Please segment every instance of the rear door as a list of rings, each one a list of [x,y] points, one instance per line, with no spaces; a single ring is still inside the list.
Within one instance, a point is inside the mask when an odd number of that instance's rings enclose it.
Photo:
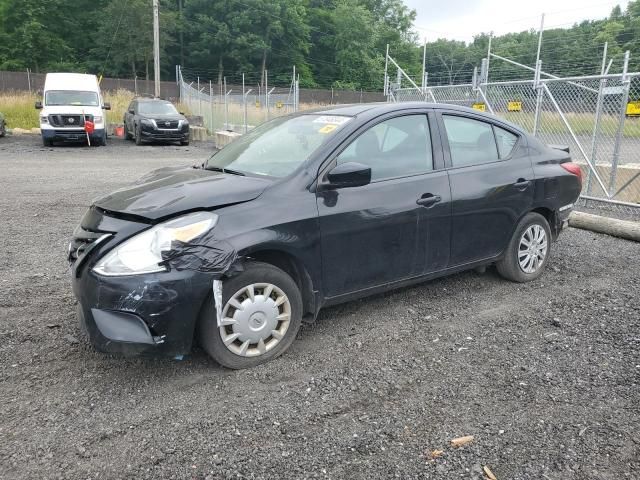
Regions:
[[[135,111],[136,106],[136,102],[132,101],[127,108],[127,109],[125,113],[125,130],[131,134],[133,134],[135,129],[134,122],[134,115],[129,112],[131,111]]]
[[[450,191],[438,135],[432,136],[427,111],[421,113],[386,116],[365,126],[331,161],[324,171],[323,175],[337,164],[355,162],[370,166],[372,170],[372,182],[365,186],[318,192],[317,199],[320,223],[323,272],[323,283],[327,297],[334,297],[412,277],[447,266],[449,253]]]
[[[442,111],[438,114],[442,140],[445,146],[445,160],[448,168],[452,198],[452,220],[451,265],[461,265],[494,257],[504,250],[519,219],[532,208],[534,193],[534,174],[525,143],[526,139],[516,131],[481,116],[453,111]]]

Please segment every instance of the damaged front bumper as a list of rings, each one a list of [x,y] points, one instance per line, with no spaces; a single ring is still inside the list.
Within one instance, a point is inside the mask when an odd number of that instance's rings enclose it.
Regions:
[[[213,273],[168,267],[168,271],[136,275],[114,276],[104,276],[93,271],[93,267],[109,250],[128,238],[148,228],[149,224],[107,216],[98,209],[92,208],[87,213],[76,230],[68,252],[71,271],[73,292],[78,302],[78,315],[83,329],[96,349],[104,352],[128,354],[150,352],[166,355],[186,354],[191,350],[194,333],[203,302],[212,296]]]
[[[189,271],[175,271],[123,277],[103,277],[90,271],[85,271],[81,275],[73,277],[73,290],[78,302],[78,315],[83,329],[96,349],[103,352],[127,354],[136,354],[150,352],[166,355],[186,354],[191,350],[194,331],[202,304],[211,290],[212,281],[210,275]]]

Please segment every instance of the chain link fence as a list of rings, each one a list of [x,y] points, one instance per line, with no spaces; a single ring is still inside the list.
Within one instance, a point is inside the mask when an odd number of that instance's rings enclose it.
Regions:
[[[502,82],[478,82],[474,84],[389,89],[388,102],[422,101],[460,105],[492,113],[536,135],[545,144],[569,146],[573,160],[582,166],[585,177],[582,195],[582,201],[604,202],[637,212],[640,202],[640,73],[623,73],[580,77],[539,79]]]
[[[227,85],[225,81],[221,86],[215,85],[211,82],[204,84],[198,80],[190,82],[185,81],[179,69],[178,78],[178,83],[180,90],[180,101],[189,111],[193,115],[201,117],[208,132],[212,133],[216,131],[223,130],[239,133],[245,133],[260,124],[273,118],[298,111],[299,107],[299,81],[294,77],[288,87],[249,88],[243,85]]]

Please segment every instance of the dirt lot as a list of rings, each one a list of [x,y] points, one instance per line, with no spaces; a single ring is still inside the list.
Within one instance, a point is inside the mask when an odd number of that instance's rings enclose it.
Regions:
[[[466,273],[323,311],[317,323],[303,327],[290,352],[272,363],[247,371],[225,371],[198,350],[182,361],[150,358],[125,359],[98,354],[81,341],[65,256],[68,238],[92,198],[120,186],[154,167],[203,161],[212,147],[135,146],[114,140],[108,148],[42,148],[37,137],[0,139],[0,410],[0,477],[10,479],[59,478],[172,478],[292,478],[370,479],[375,478],[482,478],[482,468],[488,465],[498,479],[640,479],[640,244],[570,228],[555,245],[549,271],[537,282],[521,285],[505,282],[490,270],[486,274]],[[474,434],[474,442],[457,449],[448,446],[451,438]],[[444,452],[432,461],[433,450]]]

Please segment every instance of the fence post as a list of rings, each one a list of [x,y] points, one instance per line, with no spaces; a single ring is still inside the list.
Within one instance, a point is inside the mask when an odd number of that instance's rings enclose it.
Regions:
[[[243,72],[242,77],[242,83],[243,113],[243,133],[247,133],[247,106],[245,90],[245,75]]]
[[[32,92],[31,83],[30,70],[31,69],[27,68],[27,72],[28,86],[29,94],[33,93]]]
[[[536,64],[536,69],[534,75],[534,79],[533,88],[537,91],[535,111],[534,116],[533,135],[537,136],[538,131],[541,112],[542,101],[544,93],[542,86],[540,82],[540,75],[542,62],[539,59]]]
[[[227,88],[226,77],[227,76],[223,77],[224,99],[224,129],[227,130],[229,129],[228,120],[228,107]]]
[[[621,101],[619,123],[617,132],[612,160],[609,185],[609,198],[614,197],[615,187],[621,142],[624,133],[624,129],[626,114],[626,107],[629,97],[630,79],[628,75],[628,68],[630,53],[627,49],[625,53],[622,77],[623,88],[622,103]]]
[[[597,138],[600,126],[601,113],[604,94],[603,96],[604,88],[606,84],[606,79],[600,79],[596,108],[594,126],[592,135],[591,158],[594,168],[596,164],[597,144]],[[603,57],[601,69],[601,75],[605,75],[606,62],[608,46],[608,42],[605,42],[603,52]],[[587,173],[586,186],[586,191],[589,195],[591,191],[591,170],[589,169]]]
[[[212,80],[210,80],[209,83],[209,92],[210,114],[210,133],[213,134],[214,132],[214,110],[213,95],[213,91]]]
[[[265,69],[265,100],[266,112],[267,122],[269,119],[269,104],[268,83],[268,70]]]
[[[198,75],[197,80],[197,85],[198,105],[198,115],[202,117],[203,117],[202,110],[202,98],[200,86],[200,79]]]
[[[389,44],[387,44],[386,47],[385,64],[384,75],[383,88],[384,94],[387,98],[388,96],[388,68],[389,48]]]

